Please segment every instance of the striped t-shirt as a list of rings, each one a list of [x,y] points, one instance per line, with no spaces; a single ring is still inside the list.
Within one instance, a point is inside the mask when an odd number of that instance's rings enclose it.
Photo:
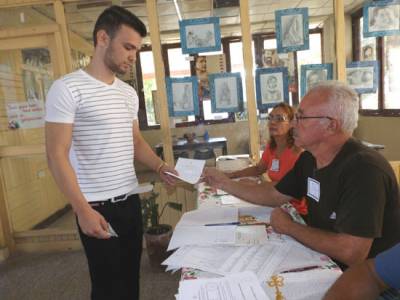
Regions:
[[[138,184],[133,163],[134,157],[133,130],[133,121],[137,119],[138,105],[138,98],[134,89],[130,86],[117,78],[109,85],[96,79],[81,69],[59,79],[54,82],[48,93],[46,103],[46,122],[52,122],[73,124],[72,143],[70,154],[71,163],[75,171],[80,188],[88,202],[103,200],[123,194],[131,192]]]

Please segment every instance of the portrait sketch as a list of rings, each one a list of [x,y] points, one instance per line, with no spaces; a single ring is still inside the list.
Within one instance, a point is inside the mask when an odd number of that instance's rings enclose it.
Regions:
[[[168,105],[170,116],[185,116],[189,115],[198,114],[198,83],[196,77],[185,77],[181,78],[167,78],[166,82],[167,84]]]
[[[216,73],[209,76],[212,112],[236,112],[242,110],[243,103],[243,99],[240,73]]]
[[[310,64],[308,65],[301,65],[301,96],[303,97],[306,93],[308,91],[319,83],[328,80],[332,80],[332,76],[333,64]]]
[[[364,62],[354,62],[347,65],[346,70],[347,82],[349,86],[353,88],[356,92],[360,94],[369,93],[374,93],[376,92],[378,77],[377,79],[378,73],[378,65],[376,61],[366,61]]]
[[[179,22],[180,28],[180,34],[183,54],[192,54],[202,52],[215,51],[219,51],[221,48],[221,38],[220,31],[219,18],[215,17],[205,18],[183,20]]]
[[[397,34],[400,34],[400,3],[396,1],[397,2],[387,1],[379,1],[370,3],[364,6],[364,37],[381,36]]]
[[[308,20],[308,8],[297,8],[295,9],[288,9],[275,11],[275,24],[277,36],[277,47],[278,53],[282,53],[309,49]]]
[[[256,70],[256,92],[257,98],[258,108],[262,110],[272,107],[281,102],[288,102],[289,98],[288,89],[288,73],[287,68],[281,68],[264,68]]]
[[[362,47],[362,49],[361,56],[362,60],[375,60],[375,46],[371,44],[369,44]]]

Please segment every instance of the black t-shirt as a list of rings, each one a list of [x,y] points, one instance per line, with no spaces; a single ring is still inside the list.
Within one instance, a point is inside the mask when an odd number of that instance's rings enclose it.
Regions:
[[[374,238],[369,257],[374,257],[379,253],[389,248],[400,241],[400,205],[399,190],[395,175],[389,163],[376,151],[368,148],[352,138],[347,141],[331,163],[325,168],[317,169],[315,159],[310,152],[303,152],[292,170],[276,185],[276,189],[280,192],[298,199],[306,195],[308,208],[308,225],[314,227],[329,231],[348,234],[361,237]],[[314,189],[312,193],[308,195],[307,187],[309,183],[309,178],[316,180],[311,183],[315,188],[319,183],[319,201],[313,198],[318,199],[318,188]]]

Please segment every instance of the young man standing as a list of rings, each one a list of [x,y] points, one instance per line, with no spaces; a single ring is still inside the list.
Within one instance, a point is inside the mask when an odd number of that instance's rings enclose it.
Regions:
[[[164,174],[164,171],[177,172],[155,155],[140,133],[137,116],[138,108],[138,96],[132,87],[118,79],[115,75],[126,73],[134,62],[141,45],[142,38],[146,36],[146,26],[134,15],[126,9],[116,6],[111,6],[100,15],[95,25],[93,36],[95,49],[92,60],[85,70],[78,70],[59,79],[54,82],[47,96],[46,109],[46,147],[49,165],[56,182],[71,204],[76,215],[80,236],[88,261],[92,286],[91,299],[139,299],[139,274],[142,243],[142,220],[140,202],[138,196],[134,191],[138,184],[134,167],[134,159],[140,161],[159,173],[160,177],[169,184],[174,184],[174,179]]]

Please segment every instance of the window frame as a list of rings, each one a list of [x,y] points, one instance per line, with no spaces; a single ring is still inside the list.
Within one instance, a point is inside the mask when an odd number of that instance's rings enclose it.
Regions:
[[[384,67],[384,59],[385,55],[384,42],[384,37],[376,37],[376,59],[378,62],[380,73],[379,71],[378,92],[378,109],[362,109],[361,104],[361,99],[360,97],[359,110],[360,115],[365,116],[375,116],[392,117],[396,117],[400,116],[400,109],[385,109],[384,106],[385,102],[385,98]],[[353,61],[360,61],[360,49],[361,45],[360,34],[360,20],[363,16],[363,12],[362,8],[357,11],[351,15],[352,25],[352,33],[353,37],[352,42],[352,57]]]

